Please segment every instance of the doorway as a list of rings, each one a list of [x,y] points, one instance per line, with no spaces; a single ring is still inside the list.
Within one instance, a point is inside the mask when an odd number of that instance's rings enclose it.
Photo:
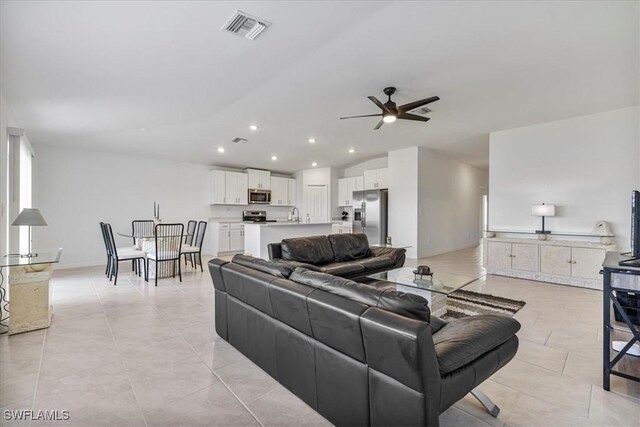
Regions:
[[[307,216],[306,221],[313,223],[324,223],[329,222],[328,213],[328,208],[327,185],[307,185],[305,188],[305,192],[304,197]]]

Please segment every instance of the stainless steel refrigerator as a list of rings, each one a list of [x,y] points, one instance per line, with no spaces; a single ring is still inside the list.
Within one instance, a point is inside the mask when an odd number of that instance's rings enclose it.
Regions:
[[[353,232],[366,234],[370,244],[382,244],[386,243],[387,234],[388,190],[366,190],[353,192],[353,207],[354,211],[353,222]]]

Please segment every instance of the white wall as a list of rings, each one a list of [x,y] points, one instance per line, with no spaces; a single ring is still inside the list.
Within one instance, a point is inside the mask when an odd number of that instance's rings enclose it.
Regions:
[[[630,221],[630,194],[632,189],[640,189],[640,147],[638,106],[596,114],[492,133],[490,137],[490,164],[489,227],[493,229],[534,230],[540,228],[540,218],[531,216],[531,205],[540,203],[557,204],[556,217],[546,219],[546,227],[553,231],[590,232],[598,219],[608,221],[617,237],[618,249],[624,251],[629,249]]]
[[[392,237],[392,245],[397,246],[410,246],[407,250],[407,258],[418,258],[418,146],[404,149],[391,151],[388,157],[389,178],[388,223],[388,235]]]
[[[364,171],[369,170],[383,168],[388,168],[388,158],[387,156],[379,158],[371,159],[363,162],[344,169],[341,172],[339,176],[341,178],[345,177],[362,176],[364,175]]]
[[[38,206],[48,223],[48,227],[34,227],[34,248],[64,247],[61,266],[68,267],[101,264],[105,262],[105,250],[98,223],[102,221],[111,223],[114,232],[130,232],[133,219],[150,219],[153,215],[153,201],[158,201],[161,206],[160,215],[164,222],[186,222],[191,219],[207,220],[210,215],[208,200],[208,166],[97,152],[35,145],[36,157],[34,161],[34,206]],[[120,246],[131,245],[131,239],[115,236]]]
[[[481,196],[487,185],[488,179],[488,171],[463,163],[422,147],[412,147],[389,152],[388,162],[389,172],[389,233],[395,246],[412,246],[406,250],[409,258],[421,258],[477,245],[481,236]]]
[[[426,257],[477,245],[481,237],[481,198],[488,184],[488,171],[461,162],[428,149],[420,148],[418,152],[419,171],[418,176],[418,257]]]
[[[3,94],[0,91],[0,137],[1,141],[0,146],[0,256],[9,252],[8,242],[9,224],[13,219],[8,211],[8,128],[11,127],[21,128],[22,127],[11,107],[6,100]]]

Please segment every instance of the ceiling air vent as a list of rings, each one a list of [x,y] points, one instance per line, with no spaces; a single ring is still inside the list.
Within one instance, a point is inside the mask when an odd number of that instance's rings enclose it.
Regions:
[[[409,111],[407,112],[409,113],[421,116],[425,116],[429,113],[433,111],[432,110],[425,106],[420,106],[422,107],[419,107]]]
[[[240,144],[244,144],[249,141],[248,140],[244,138],[236,137],[232,139],[232,143]]]
[[[260,18],[251,15],[241,11],[238,9],[221,29],[221,31],[229,32],[236,35],[243,37],[250,40],[254,40],[259,35],[268,27],[272,24],[271,23]]]

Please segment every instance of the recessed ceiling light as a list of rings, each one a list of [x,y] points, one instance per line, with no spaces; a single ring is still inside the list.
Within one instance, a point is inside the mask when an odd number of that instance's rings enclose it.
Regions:
[[[351,148],[347,151],[351,154],[352,154],[356,151],[352,148]]]
[[[226,150],[222,147],[218,147],[217,150],[219,153],[224,153],[225,151]]]
[[[314,161],[312,164],[312,167],[316,167],[317,165],[316,161],[315,163]]]
[[[309,138],[308,141],[310,143],[314,143],[316,142],[315,138]]]
[[[258,126],[253,124],[249,126],[250,130],[254,131],[258,130]]]
[[[278,159],[277,156],[271,156],[271,160],[276,161]]]

